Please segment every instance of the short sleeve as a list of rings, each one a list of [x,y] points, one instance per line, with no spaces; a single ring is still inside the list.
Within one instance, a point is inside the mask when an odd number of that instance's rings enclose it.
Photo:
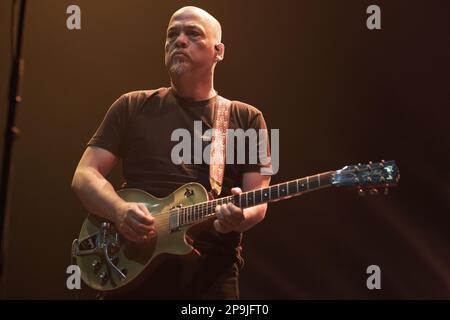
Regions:
[[[241,173],[252,172],[259,172],[263,175],[272,175],[272,165],[270,144],[269,137],[269,131],[262,113],[259,110],[250,120],[249,129],[254,129],[257,133],[257,152],[258,154],[256,163],[248,163],[244,165],[241,169]],[[248,145],[246,150],[249,150]]]
[[[87,144],[87,146],[94,146],[103,148],[122,158],[123,153],[123,148],[128,120],[128,111],[127,100],[123,94],[122,96],[113,103],[108,110],[103,120],[93,136],[92,137]]]

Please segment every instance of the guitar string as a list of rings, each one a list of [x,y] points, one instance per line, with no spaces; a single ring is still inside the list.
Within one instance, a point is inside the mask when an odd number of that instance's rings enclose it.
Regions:
[[[200,206],[197,212],[191,212],[191,218],[197,214],[198,218],[190,221],[186,224],[182,224],[181,226],[189,225],[196,222],[200,222],[204,219],[212,218],[214,216],[214,212],[217,205],[209,204],[215,201],[217,202],[227,200],[227,203],[233,202],[235,196],[229,196],[222,198],[213,200],[192,205],[191,206],[178,209],[173,209],[165,211],[158,213],[158,215],[166,215],[171,212],[177,210],[185,210],[196,206]],[[298,180],[309,180],[307,176],[306,178],[299,179],[270,186],[266,188],[257,189],[250,191],[246,192],[247,196],[247,205],[248,203],[248,195],[253,192],[253,199],[255,199],[255,191],[261,191],[261,199],[263,199],[262,189],[269,189],[265,197],[269,196],[268,200],[260,202],[259,204],[267,203],[272,201],[272,192],[271,188],[277,186],[286,184],[286,189],[289,194],[289,183],[296,182],[297,184],[296,188],[297,192],[283,196],[279,197],[279,190],[277,190],[277,196],[275,200],[280,200],[291,197],[299,195],[308,191],[313,191],[313,190],[322,188],[331,185],[329,184],[322,184],[318,181],[318,188],[308,188],[303,191],[298,191]],[[167,222],[163,222],[157,225],[156,228],[167,230],[171,223],[169,219],[167,219]],[[185,212],[184,214],[189,214],[189,212]],[[212,209],[211,213],[207,212]],[[305,185],[303,181],[302,186]],[[251,202],[255,203],[254,200]],[[320,174],[315,176],[320,176]],[[254,204],[250,206],[257,205]],[[186,219],[183,220],[186,222]],[[240,202],[242,201],[240,198]]]
[[[204,219],[213,218],[217,205],[227,204],[233,202],[235,196],[230,196],[222,198],[196,204],[186,207],[178,209],[174,209],[168,210],[158,213],[158,215],[166,215],[174,211],[181,210],[185,210],[184,214],[192,216],[189,220],[194,216],[194,220],[188,221],[188,223],[182,225],[189,225],[195,222],[200,222]],[[252,191],[249,191],[242,194],[247,195],[246,203],[249,203],[248,195],[253,192],[253,199],[255,199],[255,191],[261,191],[261,201],[263,198],[262,190],[269,189],[265,196],[266,197],[269,195],[268,201],[263,201],[258,204],[262,204],[271,201],[271,188],[277,186],[284,184],[287,186],[288,183],[279,183],[281,184],[274,185],[267,188],[256,189]],[[171,224],[168,218],[167,220],[169,222],[164,222],[157,225],[161,228],[166,229]],[[286,197],[290,197],[302,192],[298,192],[290,195],[286,195]],[[194,208],[194,212],[185,211],[190,208]],[[252,206],[256,205],[254,200],[252,200],[253,204]],[[212,202],[217,202],[217,204],[213,205]],[[242,202],[241,198],[238,202]],[[185,223],[187,219],[183,219]],[[294,182],[294,180],[289,182]],[[211,213],[208,211],[212,211]],[[279,191],[276,192],[279,193]]]
[[[254,203],[256,192],[261,192],[261,200],[263,200],[263,193],[264,197],[268,197],[267,201],[260,202],[259,204],[267,203],[272,201],[272,192],[274,187],[278,187],[277,196],[274,200],[280,200],[294,196],[299,195],[304,192],[311,191],[317,188],[310,188],[309,185],[313,177],[317,177],[318,188],[322,187],[329,186],[329,183],[326,184],[320,183],[322,176],[332,172],[327,172],[314,175],[277,184],[263,188],[253,190],[242,193],[241,195],[246,195],[247,208],[248,206],[248,195],[253,192],[253,198],[252,202]],[[166,215],[176,210],[185,210],[184,214],[190,214],[192,219],[192,216],[197,216],[197,219],[194,219],[185,224],[186,220],[184,218],[184,223],[180,226],[187,226],[193,223],[208,219],[214,217],[215,209],[221,200],[224,205],[223,201],[227,200],[226,204],[233,202],[235,195],[212,200],[211,200],[191,205],[183,208],[166,210],[158,213],[158,215]],[[285,184],[286,188],[282,191],[286,190],[289,194],[289,184],[293,183],[295,183],[297,192],[286,196],[280,197],[280,186]],[[171,223],[169,218],[167,222],[163,222],[156,225],[156,229],[162,229],[167,230]],[[299,191],[299,185],[305,186],[305,180],[307,188],[303,191]],[[194,208],[193,213],[185,212],[189,208]],[[214,202],[218,202],[215,206],[210,204]],[[264,189],[267,189],[267,193],[264,193]],[[198,211],[194,211],[196,206]],[[242,202],[241,198],[238,202]],[[208,213],[211,209],[212,213]],[[179,222],[182,219],[178,219]],[[250,205],[255,206],[256,204]]]

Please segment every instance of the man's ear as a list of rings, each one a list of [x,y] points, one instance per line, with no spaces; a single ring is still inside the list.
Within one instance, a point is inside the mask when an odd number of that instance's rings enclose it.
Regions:
[[[220,44],[216,44],[215,47],[214,46],[216,52],[215,59],[216,62],[222,61],[224,59],[224,55],[225,47],[223,43],[218,43]]]

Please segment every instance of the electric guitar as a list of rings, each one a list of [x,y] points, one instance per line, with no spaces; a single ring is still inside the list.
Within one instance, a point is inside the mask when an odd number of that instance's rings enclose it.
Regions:
[[[81,277],[86,284],[95,290],[110,292],[130,287],[140,279],[148,277],[157,266],[165,254],[178,255],[185,255],[192,252],[193,248],[186,239],[186,232],[192,226],[215,218],[215,209],[217,205],[232,203],[241,208],[246,208],[299,195],[311,191],[333,186],[340,187],[356,187],[362,195],[367,189],[372,194],[376,194],[381,187],[387,192],[389,187],[397,185],[400,177],[399,170],[394,161],[383,161],[379,163],[374,163],[346,166],[340,170],[327,172],[270,186],[270,187],[244,192],[239,195],[229,196],[213,200],[208,200],[208,193],[202,185],[197,183],[188,183],[181,187],[165,198],[157,198],[139,189],[123,189],[116,193],[127,202],[140,202],[145,204],[153,216],[156,230],[156,236],[145,243],[137,244],[129,241],[120,235],[111,223],[92,214],[88,215],[83,224],[78,239],[73,240],[72,253],[81,271]]]

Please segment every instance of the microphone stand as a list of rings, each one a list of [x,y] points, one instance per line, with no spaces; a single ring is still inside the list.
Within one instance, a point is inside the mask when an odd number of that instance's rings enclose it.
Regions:
[[[13,142],[19,134],[19,130],[15,125],[15,120],[17,105],[22,100],[18,92],[19,86],[23,71],[23,61],[21,56],[22,52],[22,42],[24,22],[25,12],[26,0],[19,0],[19,18],[17,28],[17,32],[9,84],[9,107],[7,111],[7,122],[5,130],[5,139],[3,151],[2,171],[0,189],[0,276],[2,275],[5,263],[4,246],[4,232],[7,208],[8,193],[9,179],[11,163]],[[13,6],[15,5],[16,1],[13,1]]]

